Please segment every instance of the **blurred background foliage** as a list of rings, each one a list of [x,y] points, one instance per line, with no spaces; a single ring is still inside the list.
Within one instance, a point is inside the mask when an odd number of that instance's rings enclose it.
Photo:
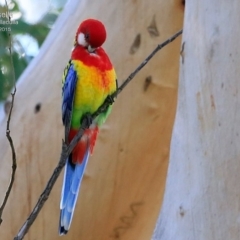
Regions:
[[[58,6],[54,8],[50,8],[48,12],[44,14],[41,18],[37,23],[33,23],[27,22],[24,18],[24,14],[19,6],[18,1],[8,1],[8,5],[9,11],[11,18],[12,24],[7,24],[8,19],[1,14],[7,13],[7,9],[5,3],[0,3],[0,102],[5,100],[8,96],[13,86],[14,81],[9,50],[10,43],[9,40],[9,33],[11,33],[12,41],[12,49],[11,47],[14,68],[15,70],[16,81],[27,66],[37,53],[39,49],[53,25],[55,21],[60,13],[66,1],[61,1],[60,5],[58,1]]]

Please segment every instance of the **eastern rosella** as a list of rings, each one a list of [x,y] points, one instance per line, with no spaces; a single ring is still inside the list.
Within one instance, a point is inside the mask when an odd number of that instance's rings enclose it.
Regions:
[[[107,55],[101,46],[105,42],[106,36],[106,31],[104,26],[100,21],[93,19],[87,19],[80,24],[75,37],[74,47],[71,55],[71,59],[64,71],[62,83],[62,120],[65,127],[66,141],[70,142],[79,130],[83,117],[90,114],[93,114],[106,99],[110,95],[117,90],[117,83],[115,71]],[[98,131],[99,126],[105,121],[111,110],[111,106],[109,106],[106,112],[99,115],[92,123],[89,129],[86,129],[83,136],[76,146],[67,160],[65,170],[61,196],[60,209],[59,234],[62,235],[67,233],[70,227],[79,191],[80,186],[90,153],[92,153]]]

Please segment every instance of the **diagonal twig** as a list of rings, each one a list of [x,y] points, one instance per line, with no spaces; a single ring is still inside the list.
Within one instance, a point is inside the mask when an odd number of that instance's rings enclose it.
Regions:
[[[16,158],[16,154],[12,138],[10,134],[10,125],[12,113],[16,91],[16,84],[15,72],[13,63],[12,52],[12,39],[10,31],[9,34],[9,48],[8,46],[10,57],[11,65],[13,77],[14,84],[14,88],[12,93],[11,94],[11,104],[9,113],[7,121],[6,132],[6,136],[9,142],[11,148],[12,154],[12,171],[9,185],[5,194],[5,196],[2,204],[0,208],[0,226],[3,220],[2,219],[2,217],[3,211],[5,207],[11,192],[13,185],[15,177],[15,174],[17,166]],[[11,19],[8,8],[7,1],[5,0],[7,11],[9,18],[10,23],[11,21]]]
[[[12,172],[10,182],[8,188],[6,192],[5,197],[2,204],[0,208],[0,225],[2,222],[2,217],[3,211],[5,207],[12,188],[14,182],[15,172],[17,167],[16,158],[16,154],[14,146],[13,141],[10,134],[10,124],[12,112],[14,101],[15,96],[16,92],[16,88],[15,81],[16,83],[15,76],[15,72],[13,63],[12,52],[12,39],[10,31],[9,33],[9,48],[8,46],[9,51],[11,64],[13,76],[14,86],[13,92],[11,94],[12,99],[11,100],[11,104],[9,113],[7,121],[6,132],[6,136],[9,142],[11,148],[12,154]],[[9,18],[9,21],[11,21],[11,18],[8,9],[7,1],[5,0],[5,2]]]
[[[25,235],[37,217],[42,208],[44,204],[48,198],[55,183],[57,179],[60,174],[62,169],[65,165],[67,157],[68,157],[77,143],[81,138],[85,130],[85,129],[89,128],[89,122],[87,118],[84,118],[81,127],[78,132],[68,146],[63,140],[62,146],[62,150],[59,162],[47,184],[44,190],[40,196],[33,210],[13,240],[22,240]],[[178,32],[170,38],[165,41],[157,46],[153,51],[129,76],[114,93],[110,96],[113,100],[127,85],[134,77],[148,62],[158,51],[168,44],[175,40],[178,36],[182,34],[182,30]],[[101,113],[102,113],[108,108],[111,103],[107,99],[91,117],[94,119]]]

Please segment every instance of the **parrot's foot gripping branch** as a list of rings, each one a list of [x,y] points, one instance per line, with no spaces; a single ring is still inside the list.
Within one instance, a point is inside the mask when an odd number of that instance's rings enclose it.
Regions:
[[[112,105],[114,102],[114,98],[110,95],[108,95],[105,101],[109,104]]]
[[[93,122],[93,118],[91,114],[90,113],[86,113],[82,119],[81,124],[82,125],[85,120],[86,124],[86,129],[88,129],[91,125]]]

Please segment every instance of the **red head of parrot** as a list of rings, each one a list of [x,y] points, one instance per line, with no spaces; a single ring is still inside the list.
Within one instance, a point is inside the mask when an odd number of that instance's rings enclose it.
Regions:
[[[87,19],[81,23],[77,31],[75,39],[76,44],[78,44],[81,46],[86,47],[89,49],[94,49],[100,47],[105,42],[106,38],[106,30],[104,26],[100,21],[93,19]]]

